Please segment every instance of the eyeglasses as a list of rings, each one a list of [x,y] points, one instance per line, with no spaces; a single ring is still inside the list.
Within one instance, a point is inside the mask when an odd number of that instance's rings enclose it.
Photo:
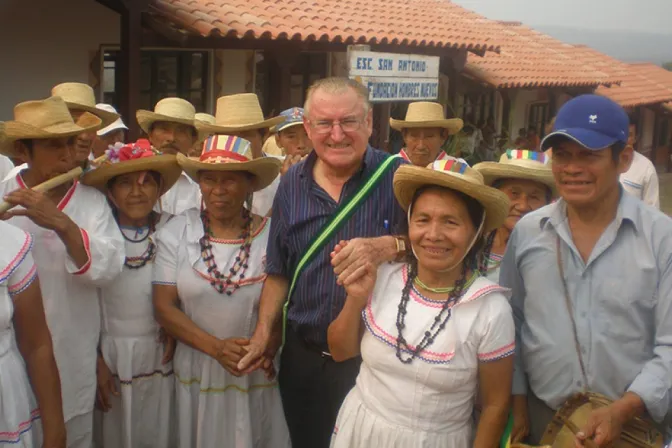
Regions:
[[[314,122],[309,120],[311,127],[319,134],[328,134],[332,131],[333,127],[337,125],[341,128],[343,132],[352,132],[356,131],[360,128],[361,124],[361,120],[354,118],[347,118],[340,121],[334,121],[322,120]]]

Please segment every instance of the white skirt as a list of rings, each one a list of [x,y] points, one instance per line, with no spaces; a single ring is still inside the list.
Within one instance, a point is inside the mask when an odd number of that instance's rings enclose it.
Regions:
[[[133,337],[117,337],[101,335],[101,349],[106,363],[115,377],[116,386],[121,396],[111,396],[111,409],[106,413],[96,410],[94,430],[96,444],[105,448],[171,448],[177,445],[175,441],[174,377],[171,363],[162,366],[163,345],[157,342],[155,336]]]
[[[236,377],[228,373],[216,360],[181,343],[178,343],[174,364],[176,379],[176,393],[178,417],[179,448],[290,448],[290,442],[277,383],[267,381],[262,371],[256,371],[249,375]]]
[[[40,420],[40,416],[22,359],[13,341],[8,339],[0,341],[0,446],[6,446],[31,448],[41,446],[42,440],[42,434]],[[7,335],[0,334],[1,340]]]
[[[472,445],[471,427],[468,423],[462,429],[451,432],[436,432],[419,430],[398,425],[390,422],[367,407],[361,397],[358,386],[355,386],[349,393],[340,409],[331,440],[330,448],[367,448],[374,447],[397,448],[467,448]]]

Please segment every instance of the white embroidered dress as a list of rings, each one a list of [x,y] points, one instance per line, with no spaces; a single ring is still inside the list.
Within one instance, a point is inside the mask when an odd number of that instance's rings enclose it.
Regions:
[[[159,327],[155,320],[152,302],[152,261],[139,269],[131,269],[125,265],[122,273],[115,282],[101,289],[101,304],[102,324],[100,345],[105,362],[115,377],[116,386],[121,396],[110,396],[111,409],[105,413],[96,410],[96,436],[104,448],[134,448],[148,447],[165,448],[175,446],[174,415],[174,381],[172,363],[162,365],[163,345],[159,340]],[[128,238],[125,242],[126,256],[130,258],[145,256],[153,237],[136,242],[128,241],[141,239],[134,230],[122,229]],[[172,215],[163,214],[156,228],[162,227]]]
[[[33,255],[40,280],[47,323],[52,337],[54,353],[60,376],[65,421],[93,412],[97,385],[96,376],[97,348],[100,330],[100,309],[97,288],[104,286],[116,278],[121,272],[124,260],[124,248],[123,239],[104,196],[93,188],[75,183],[57,205],[80,229],[89,260],[79,269],[67,253],[66,247],[54,231],[39,227],[26,217],[20,216],[11,218],[8,222],[30,233],[34,240]],[[0,196],[25,186],[20,174],[14,178],[0,184]]]
[[[261,371],[240,377],[231,376],[214,358],[179,342],[173,362],[176,380],[176,404],[180,448],[234,447],[239,448],[278,448],[289,447],[289,436],[285,421],[277,381],[267,381]],[[167,223],[156,235],[158,250],[154,266],[154,283],[176,285],[182,309],[189,318],[203,330],[220,339],[235,337],[250,338],[255,328],[260,296],[265,275],[265,256],[270,227],[269,219],[265,220],[255,233],[250,250],[250,256],[243,286],[230,296],[217,293],[210,284],[207,268],[202,258],[199,240],[204,234],[199,211],[191,210]],[[213,240],[213,253],[220,272],[225,273],[234,265],[242,240]]]
[[[515,332],[511,311],[506,295],[508,291],[481,277],[477,278],[457,304],[452,307],[452,316],[432,344],[409,364],[403,364],[396,356],[396,322],[398,307],[407,274],[406,264],[392,264],[380,266],[374,292],[362,315],[366,328],[361,345],[363,362],[355,386],[346,398],[340,410],[331,443],[331,448],[362,448],[375,447],[396,448],[469,448],[472,444],[472,408],[477,389],[478,362],[496,360],[513,354]],[[407,308],[404,335],[409,344],[417,344],[431,326],[443,303],[425,298],[413,288]]]
[[[25,290],[36,278],[36,268],[31,254],[32,238],[24,231],[0,221],[0,231],[2,238],[0,245],[0,446],[13,446],[29,448],[41,446],[41,429],[39,423],[39,413],[29,381],[23,359],[17,348],[12,320],[14,311],[13,296]]]

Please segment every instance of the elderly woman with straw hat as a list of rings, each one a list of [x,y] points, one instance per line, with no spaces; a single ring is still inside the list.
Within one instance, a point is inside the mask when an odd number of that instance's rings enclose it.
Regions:
[[[455,157],[450,156],[442,150],[442,146],[450,135],[457,134],[462,128],[463,122],[460,118],[446,119],[444,115],[443,107],[440,103],[428,102],[414,102],[409,104],[406,115],[405,120],[390,119],[390,127],[401,132],[406,146],[399,152],[403,158],[416,166],[426,167],[436,160],[454,160]]]
[[[199,137],[195,127],[195,109],[192,104],[182,98],[169,97],[161,100],[156,104],[153,111],[145,110],[138,110],[135,115],[139,125],[146,134],[154,149],[164,154],[187,154]],[[182,175],[171,189],[162,196],[155,210],[167,212],[174,215],[178,215],[189,209],[198,209],[201,199],[198,187],[188,176]]]
[[[114,283],[100,289],[102,323],[98,361],[98,383],[97,406],[104,414],[96,419],[96,437],[105,448],[147,446],[168,448],[172,445],[174,379],[172,373],[172,350],[170,346],[165,350],[160,338],[159,327],[154,318],[152,302],[152,268],[157,249],[152,235],[173,216],[166,213],[160,215],[152,210],[160,196],[172,187],[181,175],[181,170],[174,155],[155,154],[147,140],[139,140],[135,143],[111,148],[107,152],[109,162],[85,174],[81,183],[94,187],[105,194],[113,210],[114,218],[124,237],[126,254],[123,271]]]
[[[509,202],[505,194],[485,185],[479,172],[458,161],[441,159],[427,168],[401,165],[394,177],[394,194],[409,216],[409,237],[412,253],[407,262],[383,265],[377,270],[371,265],[360,280],[345,285],[347,296],[345,307],[328,329],[329,348],[335,360],[344,360],[361,354],[363,361],[356,384],[341,406],[331,443],[332,448],[427,446],[437,448],[491,447],[497,445],[507,419],[513,368],[514,326],[506,290],[480,276],[478,265],[484,235],[500,227],[506,217]],[[477,387],[484,400],[484,411],[473,441],[471,413]]]
[[[263,218],[249,211],[249,202],[253,193],[266,187],[277,177],[281,162],[275,158],[253,158],[250,141],[235,136],[215,135],[208,138],[198,159],[178,155],[178,161],[184,170],[200,187],[203,199],[203,210],[191,210],[169,222],[157,235],[158,252],[154,268],[154,303],[157,320],[178,342],[174,359],[179,446],[185,448],[220,446],[241,446],[259,448],[289,447],[289,438],[271,359],[265,360],[265,368],[245,376],[237,367],[256,325],[258,308],[265,272],[265,257],[270,225],[269,218]]]
[[[250,142],[250,148],[253,159],[257,159],[266,157],[262,150],[265,136],[270,128],[286,120],[281,116],[265,119],[256,93],[245,93],[220,97],[217,102],[215,124],[211,124],[203,122],[196,122],[197,131],[212,135],[216,134],[237,136]],[[252,204],[252,213],[262,216],[268,215],[271,209],[280,180],[280,173],[268,186],[254,193]]]
[[[550,165],[550,160],[545,154],[530,150],[516,149],[511,149],[502,154],[499,162],[482,162],[473,167],[482,174],[486,184],[503,192],[509,197],[510,205],[507,217],[502,226],[486,236],[486,248],[482,265],[483,274],[494,282],[499,283],[499,268],[510,236],[516,223],[525,215],[550,203],[556,191],[555,183]]]
[[[94,189],[71,180],[44,193],[36,191],[32,188],[69,171],[74,165],[74,137],[85,132],[94,132],[101,127],[101,119],[87,113],[75,124],[65,103],[60,97],[52,97],[41,101],[30,101],[18,104],[14,109],[14,120],[5,122],[4,142],[0,147],[0,151],[12,157],[19,156],[28,162],[28,167],[15,177],[0,184],[0,193],[13,208],[1,217],[32,235],[35,242],[33,254],[40,278],[46,315],[54,346],[54,352],[60,375],[64,414],[69,447],[89,447],[91,443],[94,405],[96,390],[96,371],[97,346],[100,330],[100,312],[98,300],[98,289],[113,281],[122,269],[124,257],[123,239],[104,196]]]

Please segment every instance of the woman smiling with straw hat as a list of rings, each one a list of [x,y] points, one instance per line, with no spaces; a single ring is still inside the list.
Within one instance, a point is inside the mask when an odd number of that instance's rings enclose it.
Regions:
[[[383,265],[377,271],[370,265],[361,280],[345,285],[347,296],[345,307],[328,329],[329,349],[335,360],[344,360],[361,354],[363,361],[356,385],[347,397],[340,411],[331,443],[332,448],[397,447],[423,446],[437,448],[491,447],[496,445],[503,430],[508,412],[513,367],[514,325],[505,290],[479,275],[478,262],[484,234],[498,228],[505,219],[508,206],[506,195],[485,185],[480,174],[460,161],[435,161],[429,168],[401,166],[394,177],[394,195],[409,215],[409,237],[413,254],[407,262]],[[484,411],[473,442],[471,423],[472,405],[478,387],[484,399]]]
[[[174,155],[156,155],[148,140],[139,140],[135,143],[111,148],[107,152],[109,163],[85,174],[82,183],[96,188],[107,196],[117,223],[124,237],[126,255],[123,271],[116,281],[100,290],[102,324],[97,369],[98,382],[97,406],[104,414],[97,421],[95,432],[106,448],[145,446],[164,448],[171,446],[174,384],[171,365],[172,351],[169,345],[167,353],[159,339],[159,328],[154,318],[151,291],[152,264],[157,253],[153,233],[167,222],[171,215],[167,214],[160,215],[152,210],[161,195],[171,188],[180,177],[181,171]]]
[[[250,212],[249,201],[253,193],[266,187],[277,177],[281,162],[271,157],[253,159],[250,142],[238,137],[214,134],[204,142],[202,155],[196,159],[178,155],[178,161],[184,170],[200,187],[203,199],[203,211],[190,210],[168,223],[157,235],[158,250],[154,273],[154,303],[157,320],[178,342],[174,360],[179,440],[180,448],[193,448],[219,446],[228,447],[281,448],[289,446],[289,437],[276,381],[266,378],[262,369],[247,376],[237,369],[256,324],[259,300],[265,275],[265,257],[270,225],[268,220]],[[272,360],[265,359],[265,370],[270,379],[273,375]]]

